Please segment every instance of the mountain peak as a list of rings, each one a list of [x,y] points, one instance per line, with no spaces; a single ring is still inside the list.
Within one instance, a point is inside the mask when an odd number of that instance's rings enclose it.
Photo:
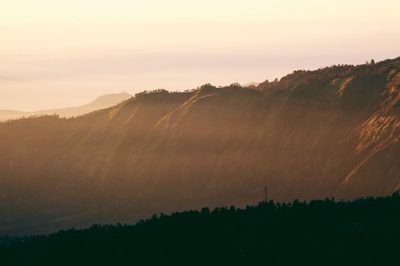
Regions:
[[[98,96],[92,103],[109,103],[110,101],[114,102],[119,101],[121,102],[133,97],[132,95],[126,92],[122,92],[118,93],[106,94]]]

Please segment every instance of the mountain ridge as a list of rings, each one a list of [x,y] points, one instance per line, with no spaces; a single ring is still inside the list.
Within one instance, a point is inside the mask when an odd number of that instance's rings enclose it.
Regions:
[[[244,88],[237,84],[220,88],[207,84],[189,92],[170,92],[163,90],[140,93],[134,97],[115,106],[74,118],[66,119],[49,116],[13,121],[0,125],[0,169],[3,174],[0,189],[3,200],[0,206],[0,213],[9,213],[9,218],[0,220],[0,232],[46,232],[73,226],[81,227],[96,223],[131,222],[155,213],[193,209],[205,206],[243,205],[258,201],[263,195],[263,189],[267,185],[271,199],[287,202],[295,198],[306,200],[330,197],[349,199],[358,197],[386,195],[398,190],[400,182],[400,60],[396,59],[360,66],[335,66],[315,71],[297,71],[275,82],[264,82],[254,88]],[[31,227],[27,226],[28,221],[35,221]]]

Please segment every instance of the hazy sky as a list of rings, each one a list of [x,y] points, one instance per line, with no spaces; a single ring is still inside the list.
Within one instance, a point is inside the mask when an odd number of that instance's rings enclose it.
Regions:
[[[85,103],[100,94],[124,91],[132,93],[146,89],[164,88],[174,90],[192,89],[208,81],[218,86],[235,82],[246,83],[279,77],[296,69],[311,69],[339,63],[362,63],[369,59],[381,60],[400,56],[400,0],[201,0],[44,0],[0,0],[0,109],[30,110],[80,104]]]

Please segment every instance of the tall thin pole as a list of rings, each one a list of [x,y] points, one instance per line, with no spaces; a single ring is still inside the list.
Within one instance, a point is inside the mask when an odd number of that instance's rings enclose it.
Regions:
[[[264,190],[265,194],[265,198],[264,202],[267,203],[268,201],[268,189],[266,185],[265,187],[265,192]]]

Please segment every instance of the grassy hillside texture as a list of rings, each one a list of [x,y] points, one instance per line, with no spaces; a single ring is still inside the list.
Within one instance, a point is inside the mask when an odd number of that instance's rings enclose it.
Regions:
[[[243,205],[257,202],[262,198],[265,184],[269,187],[270,198],[281,201],[332,197],[350,199],[362,196],[390,194],[400,188],[400,58],[374,64],[358,66],[336,66],[313,71],[297,71],[276,82],[265,82],[251,89],[233,85],[221,88],[205,85],[197,90],[183,93],[160,91],[140,94],[116,106],[72,119],[63,119],[51,116],[19,120],[0,125],[0,214],[0,232],[16,233],[33,232],[46,232],[73,226],[87,226],[94,223],[131,222],[158,212],[170,212],[207,206]]]
[[[396,194],[385,198],[371,198],[347,202],[335,202],[331,200],[314,201],[307,203],[296,201],[289,204],[283,204],[271,202],[261,203],[256,206],[239,209],[233,207],[210,210],[204,207],[201,211],[191,211],[157,216],[132,226],[124,225],[96,225],[84,230],[73,229],[46,236],[15,238],[0,238],[0,264],[4,266],[67,265],[273,265],[389,265],[398,265],[398,255],[400,231],[400,196]]]

